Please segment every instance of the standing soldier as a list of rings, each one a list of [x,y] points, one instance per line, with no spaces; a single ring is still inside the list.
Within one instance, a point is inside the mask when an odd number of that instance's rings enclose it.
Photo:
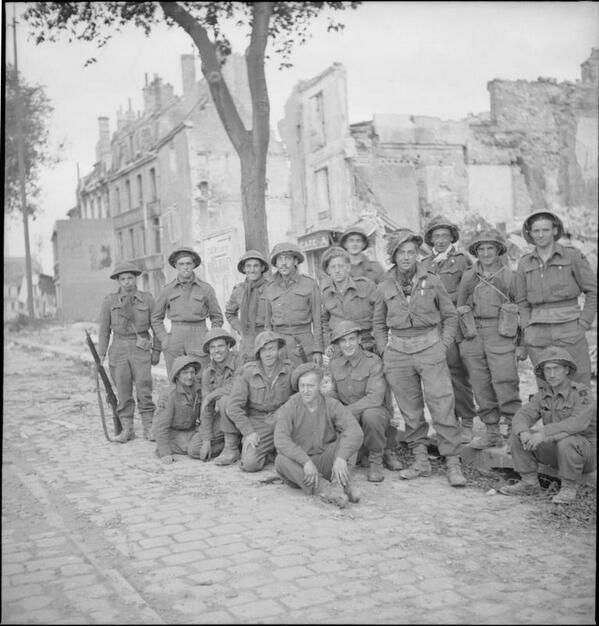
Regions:
[[[538,363],[539,352],[550,345],[565,347],[578,367],[573,380],[589,385],[591,370],[587,339],[585,333],[592,326],[597,310],[597,280],[586,257],[576,248],[563,246],[557,242],[564,232],[562,221],[554,214],[546,210],[533,213],[525,219],[521,233],[527,242],[534,245],[534,249],[520,258],[516,272],[516,301],[519,306],[521,325],[524,331],[524,345],[534,366]],[[585,294],[582,312],[577,302],[581,293]]]
[[[460,353],[469,373],[479,410],[480,419],[486,425],[486,433],[472,440],[469,447],[480,449],[503,445],[499,422],[502,414],[505,418],[508,426],[508,439],[511,429],[512,418],[521,406],[516,351],[519,335],[517,307],[514,303],[513,273],[501,260],[501,255],[505,254],[507,248],[502,236],[497,230],[481,231],[474,239],[467,250],[477,259],[473,267],[464,273],[459,287],[457,302],[463,339],[459,345]]]
[[[268,262],[260,252],[255,250],[249,250],[243,254],[237,265],[238,271],[246,276],[246,280],[235,285],[225,308],[225,316],[231,326],[241,337],[241,344],[239,349],[242,359],[246,361],[253,360],[255,336],[265,329],[266,301],[265,292],[267,281],[269,280],[268,271],[270,267]]]
[[[212,452],[211,447],[213,441],[224,442],[224,437],[220,424],[221,419],[225,412],[234,377],[236,374],[240,373],[241,359],[239,354],[230,350],[237,343],[233,336],[226,330],[222,328],[214,328],[207,332],[204,340],[203,349],[210,357],[210,362],[202,369],[201,382],[202,400],[200,418],[199,436],[202,441],[200,459],[206,461],[211,458]],[[224,443],[218,447],[222,451]]]
[[[323,342],[321,300],[318,284],[311,277],[299,273],[298,265],[304,261],[304,256],[295,243],[286,242],[275,245],[271,254],[271,264],[277,268],[272,280],[266,285],[267,311],[267,327],[283,337],[286,343],[288,358],[297,365],[303,360],[302,351],[307,359],[322,365]]]
[[[160,356],[160,343],[155,333],[150,334],[150,316],[154,301],[150,293],[137,290],[136,279],[142,272],[131,262],[123,262],[116,266],[111,276],[119,285],[118,290],[105,297],[100,313],[98,354],[103,362],[108,349],[110,375],[117,389],[118,402],[117,413],[122,426],[122,431],[114,440],[123,444],[135,437],[133,424],[135,404],[133,397],[133,383],[135,383],[138,410],[142,419],[144,439],[153,440],[151,430],[155,406],[152,399],[152,385],[151,366],[158,363]],[[108,347],[112,331],[112,343]]]
[[[353,321],[341,321],[335,326],[331,338],[331,342],[338,345],[342,355],[329,363],[333,388],[330,395],[338,400],[349,409],[360,425],[364,434],[363,446],[367,454],[369,463],[367,477],[369,482],[380,482],[384,480],[383,469],[383,451],[386,446],[386,433],[390,420],[390,414],[384,405],[386,384],[383,374],[383,364],[381,359],[371,352],[365,351],[360,347],[360,326]]]
[[[428,425],[425,419],[423,391],[439,441],[439,452],[446,457],[449,483],[453,486],[463,486],[467,483],[461,471],[459,455],[461,446],[459,425],[454,412],[454,398],[446,356],[446,350],[454,340],[457,327],[457,312],[439,278],[425,269],[417,260],[422,238],[408,229],[400,229],[389,242],[388,249],[392,266],[378,286],[373,321],[374,334],[378,350],[383,356],[385,374],[406,424],[406,440],[416,460],[409,468],[400,471],[400,477],[407,479],[430,475],[432,470],[427,453]]]
[[[363,229],[357,226],[353,226],[345,230],[340,239],[340,246],[344,248],[350,256],[350,275],[353,277],[362,277],[369,278],[377,285],[384,276],[384,269],[378,261],[370,260],[364,252],[368,247],[369,243],[368,238]]]
[[[212,286],[196,277],[194,271],[201,263],[201,257],[190,247],[179,247],[168,256],[168,263],[178,271],[176,278],[164,287],[158,296],[152,316],[152,327],[162,343],[169,378],[173,359],[184,354],[198,356],[198,361],[205,366],[210,358],[204,353],[202,346],[207,329],[206,318],[210,318],[212,327],[223,327],[223,316]],[[164,323],[165,315],[171,320],[171,332],[167,333]]]
[[[458,288],[463,274],[472,264],[469,258],[453,245],[459,240],[459,228],[442,215],[438,215],[431,219],[425,231],[424,240],[434,253],[421,261],[427,270],[439,276],[454,305],[456,304]],[[474,404],[473,392],[466,367],[461,358],[457,342],[462,338],[458,329],[455,341],[448,346],[447,353],[447,358],[454,394],[456,415],[462,426],[462,443],[471,442],[473,421],[476,414],[476,408]]]
[[[554,504],[570,504],[576,500],[577,485],[583,475],[596,469],[596,406],[589,389],[583,384],[571,381],[576,371],[576,365],[569,353],[563,348],[551,346],[539,353],[535,372],[541,381],[538,393],[518,411],[513,420],[512,443],[512,453],[514,468],[521,476],[521,482],[503,487],[498,491],[506,495],[529,495],[540,492],[537,472],[539,462],[558,469],[561,482],[560,492],[551,498]]]
[[[222,455],[215,461],[220,465],[230,465],[241,457],[240,467],[245,472],[255,472],[261,470],[269,454],[275,455],[274,440],[275,411],[292,396],[291,379],[292,364],[288,361],[281,358],[280,351],[285,345],[285,340],[272,331],[264,331],[255,338],[255,360],[244,364],[241,374],[234,379],[226,411],[226,416],[221,416],[221,427],[225,434],[225,448]],[[241,456],[239,452],[239,441],[243,436]]]

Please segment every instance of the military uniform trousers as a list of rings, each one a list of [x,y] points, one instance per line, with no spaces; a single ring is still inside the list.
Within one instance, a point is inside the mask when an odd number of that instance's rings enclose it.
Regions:
[[[526,327],[524,334],[524,342],[533,366],[538,362],[540,352],[545,348],[551,346],[559,346],[568,351],[577,366],[577,372],[570,376],[572,380],[590,386],[591,374],[591,368],[588,343],[586,337],[585,331],[579,324],[577,319],[569,322],[555,323],[534,323]]]
[[[200,458],[200,451],[203,440],[201,433],[194,428],[187,430],[182,430],[171,428],[169,431],[169,443],[171,450],[171,454],[188,455],[193,458]],[[218,433],[215,428],[215,435],[211,440],[211,458],[217,456],[221,452],[224,447],[224,434]]]
[[[308,487],[303,483],[304,476],[303,465],[290,458],[278,453],[275,459],[274,468],[284,481],[293,486],[301,488],[304,492],[312,495],[316,492],[313,487]],[[326,445],[322,453],[310,456],[320,475],[327,480],[331,480],[331,474],[333,465],[336,458],[339,445],[339,439]],[[357,455],[353,454],[347,461],[349,467],[355,465]]]
[[[307,362],[312,360],[314,341],[314,335],[310,329],[305,332],[289,334],[285,332],[286,327],[274,327],[273,330],[284,338],[286,343],[286,347],[282,349],[282,358],[289,359],[294,367],[296,367],[303,362],[302,358],[299,353],[296,338],[300,341],[306,355]]]
[[[133,398],[133,383],[135,383],[135,388],[138,412],[142,413],[149,412],[154,413],[155,405],[152,398],[151,351],[136,347],[136,337],[128,338],[113,334],[113,338],[108,351],[108,359],[110,374],[116,389],[118,401],[117,412],[119,418],[134,418],[135,402]]]
[[[167,371],[170,377],[171,366],[175,358],[182,355],[196,356],[203,367],[209,363],[210,357],[203,352],[203,342],[207,329],[206,322],[202,320],[199,322],[171,322],[171,330],[166,339],[162,343]]]
[[[258,434],[260,441],[257,446],[248,446],[246,450],[242,450],[240,466],[243,471],[250,472],[256,472],[261,470],[266,462],[268,455],[275,456],[274,437],[275,413],[252,415],[247,415],[254,431]],[[239,431],[229,416],[225,413],[221,418],[221,429],[226,434],[238,434]]]
[[[383,354],[385,378],[394,395],[406,426],[406,442],[410,448],[420,444],[424,445],[428,443],[428,426],[424,414],[424,402],[425,398],[439,441],[439,450],[442,456],[454,456],[459,454],[461,446],[460,429],[454,411],[454,395],[444,347],[442,341],[438,341],[431,346],[412,354],[399,351],[389,344]]]
[[[558,441],[550,441],[542,442],[534,451],[525,450],[517,434],[511,434],[511,452],[514,468],[520,474],[536,472],[538,467],[538,462],[558,469],[559,477],[567,480],[578,481],[583,473],[592,472],[596,467],[596,442],[579,435],[568,436]]]
[[[385,448],[387,440],[387,434],[390,423],[390,412],[384,407],[364,409],[356,418],[362,429],[364,434],[364,438],[362,448],[367,452],[382,452]]]
[[[515,351],[514,339],[501,336],[497,331],[497,319],[477,321],[477,335],[471,339],[463,339],[458,346],[462,359],[468,370],[479,411],[480,420],[486,424],[498,424],[502,414],[509,423],[521,405],[519,393],[519,379]]]
[[[455,412],[458,417],[471,423],[476,414],[476,408],[474,402],[473,390],[466,365],[463,363],[457,343],[453,342],[447,350],[446,358],[451,378],[455,401]]]

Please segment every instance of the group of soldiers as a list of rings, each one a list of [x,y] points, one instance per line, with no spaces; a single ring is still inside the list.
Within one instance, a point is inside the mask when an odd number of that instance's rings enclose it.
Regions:
[[[258,250],[247,250],[236,265],[245,280],[234,286],[223,315],[212,286],[194,274],[202,259],[192,247],[177,247],[167,259],[178,275],[156,297],[135,287],[140,270],[131,261],[118,264],[112,275],[119,289],[106,297],[101,310],[98,353],[103,361],[108,352],[110,374],[116,386],[122,433],[115,439],[123,444],[134,437],[134,385],[145,438],[156,442],[156,455],[167,464],[179,453],[223,466],[238,462],[242,471],[257,472],[271,459],[282,480],[341,507],[360,498],[350,478],[353,465],[367,467],[368,482],[384,481],[383,466],[407,480],[431,475],[425,401],[436,433],[439,452],[446,460],[448,482],[455,487],[467,485],[459,463],[462,445],[480,449],[505,445],[501,422],[520,482],[502,489],[503,494],[530,494],[538,489],[537,463],[550,463],[558,468],[562,486],[554,502],[573,502],[580,475],[595,468],[595,402],[589,391],[591,368],[585,332],[593,323],[597,307],[597,282],[588,262],[578,249],[557,242],[565,232],[560,218],[547,210],[526,217],[521,232],[534,249],[521,257],[516,272],[505,263],[506,242],[498,230],[479,231],[467,247],[468,254],[458,248],[459,227],[441,215],[432,218],[423,235],[401,228],[387,237],[388,271],[364,254],[370,240],[360,227],[351,227],[322,256],[322,278],[317,281],[297,270],[305,256],[294,242],[275,244],[269,260]],[[524,407],[520,399],[517,361],[528,358],[534,366],[540,391]],[[153,404],[151,368],[163,352],[171,386]],[[394,400],[405,423],[405,441],[414,458],[405,469],[396,453],[398,434],[393,418]],[[473,419],[478,414],[486,430],[473,439]],[[225,317],[236,336],[223,328]],[[423,241],[432,253],[422,254]]]

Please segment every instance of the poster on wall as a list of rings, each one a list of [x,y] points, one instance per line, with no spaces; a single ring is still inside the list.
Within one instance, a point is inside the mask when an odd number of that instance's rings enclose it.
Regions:
[[[204,252],[206,279],[214,288],[216,293],[217,298],[223,310],[235,283],[243,279],[236,271],[236,259],[234,253],[235,234],[233,230],[229,232],[206,238],[204,241]]]

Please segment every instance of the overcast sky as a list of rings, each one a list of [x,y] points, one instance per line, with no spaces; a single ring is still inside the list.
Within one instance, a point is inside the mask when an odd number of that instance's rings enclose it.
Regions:
[[[590,2],[366,2],[356,10],[341,15],[346,26],[342,33],[327,33],[322,21],[312,27],[312,38],[292,54],[293,68],[280,71],[274,59],[267,66],[271,105],[271,124],[274,128],[283,115],[283,106],[295,83],[317,74],[336,61],[344,64],[347,70],[350,123],[370,119],[374,113],[421,114],[455,120],[490,109],[486,84],[494,78],[535,80],[541,76],[573,81],[580,77],[580,65],[599,44],[599,4]],[[43,175],[44,212],[31,225],[32,251],[40,257],[45,271],[52,274],[51,237],[54,220],[66,218],[66,212],[75,205],[76,169],[78,162],[82,175],[89,172],[95,159],[98,116],[109,116],[111,131],[115,129],[118,106],[127,107],[129,98],[135,111],[141,109],[144,75],[158,74],[181,94],[180,55],[194,50],[190,38],[180,29],[158,28],[147,39],[141,31],[129,26],[98,51],[93,44],[63,41],[36,46],[27,38],[25,25],[17,26],[19,70],[28,82],[44,84],[55,109],[52,119],[51,144],[53,148],[64,142],[61,164]],[[22,229],[5,225],[5,255],[24,255]],[[4,39],[8,62],[12,62],[12,28],[13,4],[5,3]],[[237,32],[230,33],[235,53],[244,51],[244,36]],[[85,68],[85,60],[93,55],[98,62]],[[17,4],[17,16],[26,5]]]

